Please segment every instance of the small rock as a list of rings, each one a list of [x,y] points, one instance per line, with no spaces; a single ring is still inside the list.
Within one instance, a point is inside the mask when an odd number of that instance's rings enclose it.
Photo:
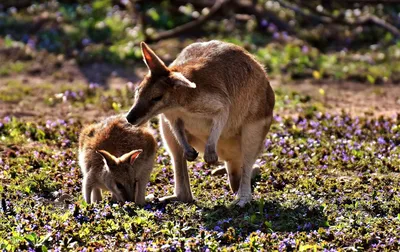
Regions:
[[[155,197],[155,195],[154,194],[150,194],[146,196],[145,199],[147,201],[153,201]]]

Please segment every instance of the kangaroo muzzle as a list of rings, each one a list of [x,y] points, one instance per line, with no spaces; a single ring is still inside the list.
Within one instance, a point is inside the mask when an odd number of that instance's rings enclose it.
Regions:
[[[130,111],[127,116],[126,118],[129,123],[133,125],[136,125],[138,121],[138,117],[134,114],[136,113],[132,113],[132,111]]]
[[[140,126],[145,123],[149,118],[150,107],[146,104],[141,103],[137,103],[131,108],[126,117],[127,121],[131,124],[135,126]]]

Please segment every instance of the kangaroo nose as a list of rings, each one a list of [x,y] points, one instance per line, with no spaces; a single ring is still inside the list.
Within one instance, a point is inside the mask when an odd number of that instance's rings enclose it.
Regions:
[[[133,113],[129,113],[126,118],[129,123],[134,125],[137,121],[137,117],[133,115],[131,114]]]

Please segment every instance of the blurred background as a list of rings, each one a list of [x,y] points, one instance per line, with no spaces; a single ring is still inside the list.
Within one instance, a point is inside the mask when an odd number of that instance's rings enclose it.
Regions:
[[[108,0],[80,1],[68,0],[50,1],[2,0],[0,6],[0,76],[6,76],[21,71],[26,71],[31,74],[52,73],[66,62],[72,59],[80,66],[95,63],[105,63],[123,65],[131,65],[142,61],[138,42],[143,41],[150,42],[165,61],[170,62],[183,47],[195,41],[217,39],[231,42],[244,47],[255,55],[267,68],[271,77],[284,76],[293,79],[312,78],[316,79],[351,80],[360,82],[379,83],[389,82],[398,83],[400,79],[400,44],[397,39],[400,35],[400,5],[388,3],[384,4],[373,1],[365,1],[297,0],[293,1],[277,0],[191,0],[187,1],[181,0],[156,1],[148,0]],[[92,77],[97,83],[105,78],[96,79],[87,72],[88,78]],[[34,59],[38,64],[26,64]]]

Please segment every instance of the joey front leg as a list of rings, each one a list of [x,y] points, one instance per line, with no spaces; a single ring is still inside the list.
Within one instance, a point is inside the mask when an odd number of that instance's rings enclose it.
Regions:
[[[215,116],[212,120],[212,125],[209,137],[207,141],[205,150],[204,155],[204,160],[209,164],[213,164],[217,162],[218,160],[218,156],[216,152],[216,146],[228,119],[229,114],[229,110],[223,110]]]
[[[84,175],[84,177],[82,183],[82,194],[85,201],[89,204],[93,201],[91,201],[91,196],[93,188],[88,175]]]
[[[183,149],[186,160],[190,161],[194,161],[197,157],[198,153],[188,142],[184,127],[184,125],[183,121],[179,118],[174,122],[173,129],[176,137],[179,143]]]
[[[145,204],[146,183],[145,183],[142,181],[136,181],[135,188],[135,204],[142,206]]]
[[[94,202],[98,202],[102,200],[102,198],[101,189],[97,188],[95,188],[92,190],[91,197],[91,201]]]

